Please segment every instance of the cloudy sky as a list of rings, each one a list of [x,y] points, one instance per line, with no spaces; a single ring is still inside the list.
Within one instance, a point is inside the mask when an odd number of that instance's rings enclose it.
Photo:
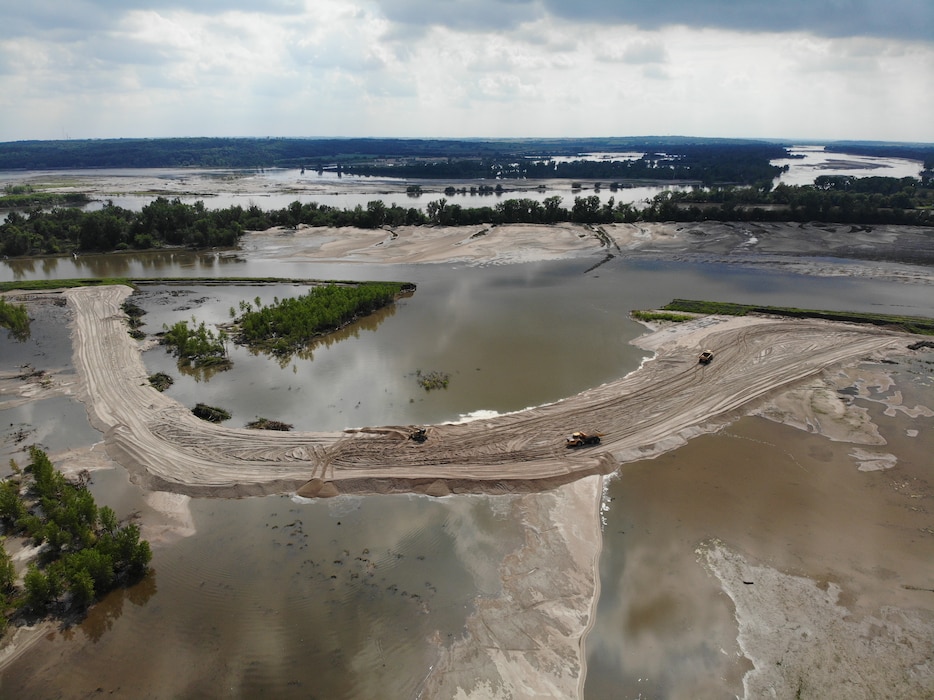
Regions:
[[[691,136],[934,141],[934,0],[66,0],[4,0],[0,38],[0,140],[180,136],[336,136],[467,137],[685,135]]]

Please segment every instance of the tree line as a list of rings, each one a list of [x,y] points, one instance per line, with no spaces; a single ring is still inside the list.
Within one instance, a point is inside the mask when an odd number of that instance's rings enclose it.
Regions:
[[[138,250],[176,246],[195,248],[235,246],[244,231],[284,227],[311,226],[376,228],[409,225],[457,225],[572,222],[589,224],[644,221],[701,221],[705,220],[808,221],[862,224],[887,224],[934,225],[934,183],[931,179],[870,177],[820,176],[813,185],[794,186],[781,184],[773,188],[770,183],[754,187],[719,186],[662,192],[642,207],[610,198],[604,203],[598,195],[576,196],[569,208],[558,195],[541,201],[525,198],[509,198],[489,206],[465,207],[443,197],[428,203],[424,210],[376,201],[349,210],[298,200],[281,209],[265,211],[256,206],[207,209],[201,200],[191,204],[159,197],[137,212],[109,204],[100,210],[89,212],[71,208],[35,209],[25,214],[11,211],[0,226],[0,255],[11,257],[41,254]]]
[[[569,161],[530,157],[499,157],[468,159],[413,160],[390,163],[350,163],[342,166],[342,172],[348,174],[430,179],[577,179],[675,181],[692,181],[707,185],[722,183],[753,185],[772,181],[783,171],[782,167],[771,165],[772,160],[788,157],[785,148],[777,144],[759,143],[680,144],[668,150],[650,149],[637,158],[606,160],[582,158]]]
[[[657,220],[686,221],[719,220],[724,221],[783,221],[841,223],[864,225],[875,224],[934,225],[934,183],[930,179],[873,177],[857,178],[846,176],[819,176],[811,186],[790,186],[783,183],[773,189],[739,188],[724,187],[664,192],[657,196],[643,216]]]
[[[547,156],[571,156],[582,153],[635,151],[673,154],[687,148],[699,147],[712,148],[758,147],[763,144],[784,149],[779,143],[747,140],[682,137],[641,137],[478,139],[318,138],[181,138],[21,141],[0,143],[0,170],[36,170],[74,168],[169,168],[192,167],[208,168],[329,167],[360,164],[433,162],[444,163],[462,160],[495,159],[501,162]]]
[[[5,627],[12,611],[23,610],[38,615],[86,608],[95,600],[116,587],[137,581],[148,572],[152,554],[148,542],[141,540],[139,526],[133,523],[120,526],[113,510],[106,506],[98,507],[84,480],[74,483],[67,481],[41,449],[30,447],[30,462],[23,471],[12,461],[13,474],[0,482],[0,524],[6,536],[20,536],[31,540],[36,546],[43,545],[37,560],[28,565],[22,589],[16,586],[15,570],[6,549],[0,548],[0,628]]]

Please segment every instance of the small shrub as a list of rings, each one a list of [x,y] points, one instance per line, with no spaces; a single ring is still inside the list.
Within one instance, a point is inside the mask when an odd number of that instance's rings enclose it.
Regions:
[[[231,418],[231,414],[222,408],[209,406],[199,402],[192,411],[195,416],[201,419],[209,422],[218,423]]]
[[[260,417],[255,420],[247,423],[246,427],[250,429],[286,431],[292,430],[294,426],[290,424],[279,421],[269,419],[262,417]]]
[[[152,375],[148,378],[150,384],[159,392],[163,392],[169,388],[174,383],[174,379],[169,375],[165,373],[160,372]]]
[[[416,379],[419,385],[427,391],[438,389],[447,389],[450,379],[450,374],[439,371],[431,371],[423,373],[420,369],[416,371]]]

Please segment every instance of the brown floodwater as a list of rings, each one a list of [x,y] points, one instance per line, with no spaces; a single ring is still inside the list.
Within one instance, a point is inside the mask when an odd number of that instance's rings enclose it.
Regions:
[[[588,698],[729,698],[743,695],[742,674],[753,667],[737,646],[733,605],[714,576],[699,562],[697,547],[716,539],[753,562],[843,588],[841,600],[857,618],[887,605],[930,608],[930,593],[906,588],[930,580],[934,558],[934,534],[929,513],[934,486],[934,418],[897,411],[888,417],[880,400],[901,391],[904,405],[934,407],[933,352],[886,367],[896,379],[896,387],[873,394],[873,401],[855,400],[869,410],[887,444],[858,446],[872,453],[896,455],[898,462],[891,470],[863,472],[853,454],[855,446],[758,418],[744,418],[718,433],[696,438],[682,448],[657,458],[624,466],[607,490],[600,596],[595,626],[586,640],[588,671],[584,695]]]
[[[459,638],[476,595],[496,595],[499,589],[496,562],[519,544],[517,523],[509,520],[505,501],[479,497],[438,500],[408,496],[342,498],[334,501],[296,502],[286,496],[238,501],[193,501],[192,508],[198,535],[155,549],[152,574],[140,585],[110,594],[77,626],[50,634],[4,672],[0,685],[1,697],[83,697],[97,693],[127,697],[254,697],[399,698],[414,696],[435,659],[439,645]]]
[[[412,697],[429,671],[439,645],[459,636],[476,595],[497,595],[499,562],[521,541],[521,524],[509,519],[508,497],[425,498],[386,496],[303,503],[280,497],[228,501],[192,500],[195,535],[156,542],[152,576],[139,586],[107,596],[79,625],[53,632],[5,669],[0,681],[0,697],[79,697],[104,692],[127,697]],[[614,260],[591,271],[591,260],[480,268],[441,265],[379,267],[244,261],[225,254],[162,253],[150,256],[90,256],[52,261],[4,261],[0,279],[91,276],[276,276],[309,278],[412,280],[419,289],[409,300],[286,363],[236,349],[234,370],[211,378],[182,373],[160,347],[145,353],[147,366],[176,376],[171,395],[187,405],[197,400],[230,408],[237,426],[261,414],[311,429],[339,429],[354,425],[440,422],[480,411],[510,411],[560,398],[634,370],[644,354],[627,343],[644,329],[627,318],[630,309],[655,307],[675,297],[747,300],[762,303],[814,306],[914,313],[929,306],[929,289],[869,280],[806,278],[718,264]],[[587,697],[684,697],[682,690],[708,682],[730,697],[750,663],[738,657],[731,602],[694,558],[696,544],[714,535],[748,555],[804,572],[818,557],[808,543],[845,540],[849,549],[861,539],[840,529],[873,504],[868,495],[891,496],[893,481],[930,447],[930,423],[919,420],[920,436],[908,439],[902,414],[890,418],[871,407],[900,462],[892,472],[858,473],[846,446],[759,419],[742,421],[720,435],[704,437],[658,460],[626,466],[609,489],[597,624],[588,641]],[[285,295],[284,288],[204,288],[195,285],[143,288],[149,333],[191,315],[211,323],[229,319],[229,307],[254,296]],[[81,406],[59,397],[26,408],[1,405],[0,431],[8,448],[14,425],[33,424],[35,441],[52,451],[97,441]],[[0,332],[2,370],[30,360],[71,371],[68,331],[51,323],[35,326],[31,344],[21,345]],[[160,521],[122,469],[94,474],[94,496],[124,517],[139,511],[145,524]],[[449,389],[426,393],[414,383],[416,369],[450,372]],[[870,540],[879,571],[893,571],[886,538]],[[929,365],[903,370],[918,381],[917,402],[934,404],[919,378]],[[846,559],[830,560],[816,575],[844,577]],[[875,592],[872,576],[863,576],[860,591]]]

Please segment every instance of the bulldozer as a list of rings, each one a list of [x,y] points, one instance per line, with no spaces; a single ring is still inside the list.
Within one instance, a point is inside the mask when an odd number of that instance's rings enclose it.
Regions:
[[[595,445],[600,444],[602,433],[588,433],[581,431],[576,431],[566,438],[566,447],[571,448],[575,448]]]

